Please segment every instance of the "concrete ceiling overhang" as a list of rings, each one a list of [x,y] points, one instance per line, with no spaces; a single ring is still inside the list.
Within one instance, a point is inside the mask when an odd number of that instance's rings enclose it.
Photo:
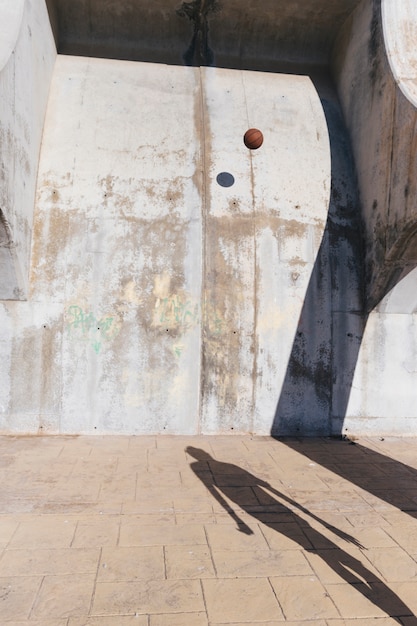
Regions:
[[[361,0],[266,0],[260,1],[232,0],[46,0],[59,52],[68,54],[191,65],[212,65],[253,69],[275,69],[280,65],[327,65],[334,41],[342,25]]]

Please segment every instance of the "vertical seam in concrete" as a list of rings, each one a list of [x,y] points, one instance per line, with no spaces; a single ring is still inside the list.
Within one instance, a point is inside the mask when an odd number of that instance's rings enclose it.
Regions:
[[[387,239],[390,225],[390,213],[391,197],[393,168],[394,152],[394,128],[396,113],[396,89],[394,89],[392,110],[391,127],[390,139],[391,145],[390,152],[389,169],[388,182],[387,205],[387,221],[388,227],[385,231],[384,252],[385,256],[387,253],[388,243]]]
[[[252,211],[253,233],[254,255],[253,299],[254,312],[253,321],[253,363],[252,386],[252,407],[250,419],[251,425],[250,431],[254,432],[254,418],[256,407],[256,390],[257,368],[257,351],[258,347],[257,334],[257,319],[258,315],[257,296],[257,254],[256,231],[256,214],[255,191],[255,183],[253,167],[253,159],[251,150],[249,150],[250,173],[251,185]],[[249,114],[246,95],[245,84],[242,71],[240,72],[248,127],[250,126]]]
[[[200,349],[199,368],[200,366],[197,417],[197,434],[201,434],[202,428],[202,421],[203,399],[204,388],[203,379],[204,373],[203,369],[204,363],[204,340],[205,330],[206,304],[205,300],[206,296],[206,276],[207,268],[206,257],[207,259],[206,247],[207,235],[206,230],[207,214],[206,187],[206,152],[205,147],[206,133],[206,129],[203,76],[201,67],[199,67],[199,93],[201,122],[200,129],[200,155],[201,177],[201,231],[202,235],[201,248],[201,294],[200,317]]]

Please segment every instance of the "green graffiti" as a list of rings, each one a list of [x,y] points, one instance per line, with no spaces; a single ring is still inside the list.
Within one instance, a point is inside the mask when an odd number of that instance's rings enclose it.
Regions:
[[[115,338],[120,330],[113,316],[104,316],[98,319],[93,313],[83,311],[83,309],[77,305],[71,305],[67,311],[67,331],[73,339],[89,343],[98,355],[101,351],[103,343],[108,342]]]
[[[186,327],[190,327],[194,325],[198,322],[199,312],[198,304],[193,304],[190,299],[184,301],[177,295],[174,296],[163,298],[159,303],[158,311],[160,324]]]
[[[173,328],[189,329],[203,321],[211,334],[221,334],[225,328],[225,321],[213,305],[207,304],[200,310],[199,304],[189,298],[182,298],[178,295],[173,295],[156,301],[156,324]]]
[[[175,355],[179,358],[181,355],[185,347],[185,346],[181,344],[177,344],[173,346],[173,351]]]

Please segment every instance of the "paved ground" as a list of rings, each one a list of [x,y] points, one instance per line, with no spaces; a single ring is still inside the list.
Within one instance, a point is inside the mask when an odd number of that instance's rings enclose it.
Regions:
[[[313,624],[317,626],[417,624],[417,547],[417,460],[415,439],[368,439],[355,442],[325,439],[276,441],[271,438],[230,437],[0,437],[0,624],[10,626],[186,626]]]

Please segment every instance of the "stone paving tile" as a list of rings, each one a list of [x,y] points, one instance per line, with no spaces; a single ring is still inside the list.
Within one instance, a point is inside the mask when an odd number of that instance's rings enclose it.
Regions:
[[[120,528],[120,521],[118,516],[114,519],[106,516],[100,518],[88,521],[78,521],[76,528],[74,538],[71,545],[75,548],[102,546],[109,545],[116,546],[118,541]]]
[[[352,618],[359,619],[377,617],[412,615],[412,611],[406,604],[399,595],[395,594],[392,589],[381,583],[375,583],[371,585],[360,584],[356,585],[325,585],[328,592],[343,618]]]
[[[125,548],[119,547],[115,548],[107,547],[103,547],[97,580],[101,582],[133,581],[141,579],[161,579],[165,578],[165,567],[163,546],[157,546],[135,547],[130,546]]]
[[[407,582],[413,579],[417,584],[417,563],[408,555],[406,551],[398,547],[396,548],[373,548],[366,551],[364,555],[381,574],[386,581],[391,582]]]
[[[374,528],[372,527],[385,528],[391,526],[390,521],[384,516],[372,510],[367,513],[358,514],[355,512],[350,512],[345,515],[348,521],[354,528],[365,527]]]
[[[83,501],[78,502],[68,501],[69,502],[61,501],[60,502],[47,500],[35,504],[33,507],[33,513],[45,515],[64,515],[68,520],[68,516],[86,517],[90,516],[94,517],[98,515],[117,515],[121,513],[122,507],[122,503],[104,502],[91,502]]]
[[[48,499],[51,500],[69,502],[67,501],[82,502],[97,502],[101,486],[101,481],[99,477],[97,477],[95,482],[89,482],[82,478],[63,483],[54,487],[55,488],[48,493]]]
[[[372,488],[373,493],[371,494],[364,490],[362,498],[374,507],[375,510],[382,511],[394,507],[401,510],[406,511],[409,509],[416,510],[417,506],[417,489],[409,490],[377,490]]]
[[[415,528],[417,524],[417,510],[413,512],[407,511],[408,512],[395,510],[388,513],[384,512],[381,516],[385,521],[387,526],[394,527],[398,525],[401,526],[408,526],[412,528]]]
[[[193,513],[175,513],[175,521],[177,525],[199,524],[200,525],[209,524],[213,524],[217,522],[216,515],[212,512],[196,511]]]
[[[399,624],[398,620],[391,618],[363,618],[359,619],[353,618],[355,619],[343,619],[327,620],[327,626],[394,626]],[[305,622],[300,623],[300,625],[304,626]]]
[[[235,524],[224,524],[206,525],[206,530],[209,544],[213,550],[221,551],[224,550],[242,551],[243,550],[268,550],[269,547],[257,523],[251,523],[249,527],[239,523],[239,527]]]
[[[122,518],[120,534],[119,546],[125,546],[178,545],[207,545],[204,529],[203,525],[194,525],[180,526],[168,524],[152,525],[140,525],[136,522],[125,522]]]
[[[213,513],[213,499],[209,493],[200,489],[196,491],[187,490],[186,493],[182,493],[176,492],[171,494],[173,498],[173,502],[176,513],[193,513],[197,512],[204,513]]]
[[[416,558],[417,554],[417,521],[413,524],[409,523],[405,524],[399,524],[395,526],[388,528],[386,531],[398,545],[407,551],[411,555]]]
[[[67,626],[148,626],[148,618],[146,615],[124,616],[117,615],[119,616],[83,617],[70,618],[68,622]],[[28,624],[24,626],[32,626]]]
[[[83,550],[73,549],[20,549],[6,550],[3,554],[0,561],[0,571],[2,576],[18,576],[25,572],[30,572],[31,575],[38,576],[66,574],[96,573],[100,555],[100,550],[96,548],[81,549]]]
[[[36,506],[40,503],[33,499],[27,499],[12,497],[4,499],[0,497],[0,515],[6,515],[15,514],[17,515],[27,513],[31,513],[35,512]]]
[[[301,547],[307,549],[314,547],[312,543],[309,539],[305,532],[305,528],[303,528],[296,522],[292,523],[272,524],[267,526],[263,525],[261,528],[270,549],[275,550],[289,550]]]
[[[305,626],[325,626],[333,624],[333,622],[327,622],[323,620],[305,621],[285,621],[281,620],[279,621],[268,621],[254,622],[252,626],[285,626]],[[210,626],[248,626],[248,622],[226,622],[218,623],[210,622]],[[360,625],[356,624],[356,626],[362,626],[362,624]]]
[[[67,617],[63,619],[59,619],[36,621],[31,620],[29,621],[26,620],[22,621],[7,621],[6,626],[68,626],[68,622]]]
[[[328,525],[329,527],[333,527],[337,529],[352,533],[354,526],[346,517],[345,513],[326,511],[320,512],[320,516],[307,510],[305,511],[293,507],[294,512],[298,515],[298,521],[301,526],[306,525],[323,530],[323,525]]]
[[[153,435],[143,435],[137,436],[133,435],[128,437],[128,449],[125,455],[133,455],[136,457],[140,452],[144,453],[149,449],[156,448],[157,442],[157,437]],[[167,441],[171,437],[167,436]],[[159,445],[161,446],[161,442]]]
[[[23,620],[29,617],[30,612],[42,581],[42,577],[26,576],[21,576],[17,577],[0,577],[0,624],[4,624],[7,620]]]
[[[335,491],[329,491],[324,493],[319,491],[314,494],[310,492],[292,490],[289,492],[293,500],[311,512],[336,511],[343,512],[347,515],[352,512],[362,512],[366,514],[373,510],[371,503],[366,501],[358,494],[353,491],[346,490],[345,492]]]
[[[345,581],[349,583],[370,582],[377,582],[381,580],[381,574],[367,560],[364,556],[362,551],[357,548],[349,547],[346,551],[342,551],[336,548],[332,549],[307,551],[304,553],[313,570],[322,583],[336,584]]]
[[[75,519],[57,516],[31,516],[30,521],[24,521],[20,523],[8,546],[10,548],[69,548],[74,536],[76,525]]]
[[[160,470],[157,471],[151,470],[145,472],[138,470],[136,478],[136,491],[139,495],[144,493],[148,489],[153,489],[158,482],[163,483],[165,489],[170,488],[180,489],[185,487],[180,472],[175,472],[171,470],[168,474]]]
[[[136,493],[136,475],[130,475],[129,478],[125,477],[119,477],[115,476],[101,483],[99,492],[97,498],[100,501],[105,501],[110,500],[123,503],[126,500],[134,500]]]
[[[164,475],[159,478],[154,478],[154,485],[149,487],[143,486],[138,483],[137,487],[135,500],[138,502],[140,506],[144,506],[148,503],[153,505],[155,507],[165,506],[167,502],[171,508],[173,505],[173,494],[178,492],[171,487],[164,484]],[[136,510],[138,513],[147,511]],[[154,509],[153,512],[154,512],[159,509]]]
[[[201,612],[205,610],[200,581],[196,580],[177,580],[173,581],[161,580],[150,580],[152,581],[101,583],[97,583],[93,606],[91,613],[96,616],[102,615],[117,614],[127,615],[131,614],[180,613]]]
[[[274,577],[270,579],[286,620],[292,621],[308,619],[313,620],[340,617],[340,614],[326,590],[317,577],[313,576],[295,577]]]
[[[405,626],[416,626],[416,617],[412,616],[414,617],[405,617],[401,618],[401,623]],[[414,614],[415,616],[415,611]]]
[[[18,521],[12,518],[3,516],[0,515],[0,548],[7,546],[18,527]]]
[[[166,546],[165,549],[166,574],[168,579],[184,579],[216,577],[210,552],[207,546],[195,545],[197,546]]]
[[[389,584],[390,589],[400,598],[411,611],[414,616],[417,617],[417,603],[416,582],[394,582]],[[417,620],[414,623],[409,620],[411,626],[416,626]]]
[[[306,471],[300,471],[288,473],[286,477],[282,479],[282,483],[285,489],[292,490],[308,491],[310,492],[319,491],[326,495],[330,490],[329,485],[321,478],[317,474],[314,470]]]
[[[306,558],[302,550],[268,551],[267,550],[249,551],[217,551],[213,550],[213,557],[218,577],[223,578],[254,577],[287,576],[294,576],[311,575],[314,573]]]
[[[130,515],[146,515],[155,516],[149,518],[152,522],[156,520],[157,516],[161,516],[164,523],[168,516],[173,516],[174,514],[174,508],[172,498],[167,498],[161,501],[159,498],[145,497],[147,498],[142,498],[136,501],[125,501],[122,505],[122,514],[127,516]]]
[[[244,621],[252,623],[283,618],[282,612],[267,578],[242,578],[240,579],[206,579],[202,581],[208,614],[209,622],[214,624]]]
[[[186,614],[182,613],[180,615],[174,614],[154,615],[150,615],[149,622],[149,626],[208,626],[207,615],[201,611],[200,613],[190,613]]]
[[[246,505],[258,505],[259,501],[254,491],[251,487],[222,487],[221,491],[226,497],[234,502],[238,502],[242,508]]]
[[[354,529],[351,528],[345,531],[350,536],[344,536],[343,533],[339,534],[330,532],[322,531],[334,544],[343,549],[345,549],[350,545],[360,545],[366,550],[372,548],[394,548],[399,546],[390,535],[388,530],[376,526],[372,528],[365,528],[361,527]],[[307,537],[310,534],[306,531]]]
[[[88,614],[94,587],[95,575],[78,574],[77,576],[71,575],[46,576],[43,580],[39,593],[31,613],[31,618],[40,620],[54,617],[59,618],[74,616],[80,616]]]

